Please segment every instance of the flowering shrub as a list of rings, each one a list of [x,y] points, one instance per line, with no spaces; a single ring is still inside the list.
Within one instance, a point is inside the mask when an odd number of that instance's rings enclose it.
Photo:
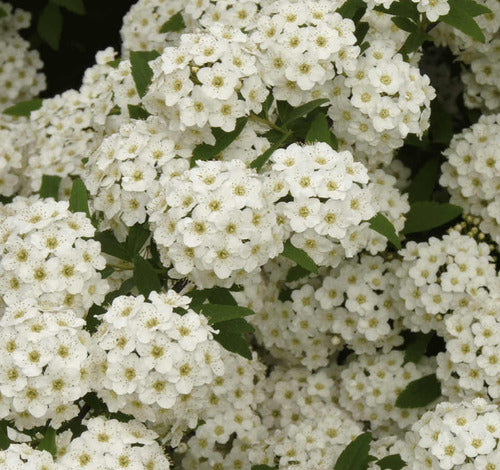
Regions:
[[[84,71],[80,86],[52,96],[36,44],[59,48],[66,14],[87,22],[83,0],[47,0],[38,9],[33,45],[23,35],[31,14],[0,2],[0,291],[0,469],[267,470],[500,470],[500,245],[499,73],[500,7],[496,0],[254,0],[241,2],[213,0],[138,0],[123,18],[120,47],[95,51],[95,62]]]

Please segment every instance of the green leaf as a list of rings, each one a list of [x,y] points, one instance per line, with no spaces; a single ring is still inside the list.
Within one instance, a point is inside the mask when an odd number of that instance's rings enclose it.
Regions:
[[[126,261],[131,261],[131,257],[129,256],[129,252],[125,244],[118,241],[111,230],[108,230],[103,232],[99,232],[95,234],[94,239],[100,242],[102,252]]]
[[[79,177],[73,181],[73,183],[69,203],[69,207],[70,211],[75,212],[85,212],[89,217],[88,199],[87,190],[83,182]]]
[[[38,450],[43,450],[48,451],[54,458],[57,454],[56,437],[56,431],[52,428],[49,427],[46,431],[38,446]]]
[[[393,454],[380,459],[375,463],[383,470],[400,470],[407,465],[404,462],[399,454]]]
[[[439,20],[450,25],[483,44],[485,41],[485,37],[481,29],[474,19],[473,17],[486,13],[481,6],[471,0],[449,0],[450,10],[448,14],[440,17]]]
[[[135,255],[134,260],[134,268],[133,277],[136,286],[140,294],[147,298],[152,291],[161,291],[161,284],[158,275],[150,262],[138,255]]]
[[[130,51],[130,59],[132,70],[132,76],[136,85],[137,92],[141,98],[145,95],[153,77],[153,72],[149,65],[149,61],[156,59],[160,54],[156,51]]]
[[[215,144],[211,145],[204,143],[199,145],[193,150],[193,154],[191,160],[191,166],[193,166],[197,160],[210,160],[214,159],[234,141],[240,134],[248,121],[247,117],[238,118],[234,131],[226,132],[219,128],[212,128],[211,130],[216,140]]]
[[[408,18],[412,20],[417,23],[420,19],[420,14],[418,11],[416,3],[411,0],[401,0],[397,2],[393,2],[389,8],[386,8],[381,5],[374,7],[374,10],[386,13],[392,15]]]
[[[298,264],[298,265],[312,273],[317,274],[318,272],[318,267],[305,251],[296,247],[288,240],[284,245],[284,249],[282,255]]]
[[[143,224],[135,224],[130,230],[125,243],[125,249],[128,255],[128,259],[132,259],[141,250],[151,234],[148,227],[147,222]]]
[[[417,30],[410,34],[407,38],[405,42],[399,51],[403,56],[407,56],[407,55],[416,51],[421,47],[424,42],[432,40],[432,39],[427,33]]]
[[[353,19],[355,16],[358,10],[362,9],[363,7],[366,8],[366,3],[362,0],[347,0],[341,7],[337,9],[337,13],[338,13],[344,18]]]
[[[63,19],[60,9],[57,5],[49,2],[44,7],[39,17],[37,25],[37,31],[40,37],[54,50],[58,50],[62,31]]]
[[[110,66],[111,67],[117,69],[122,59],[120,58],[116,58],[118,59],[115,59],[106,63],[106,65]]]
[[[441,387],[440,383],[437,379],[436,374],[430,374],[414,381],[410,382],[405,389],[401,392],[396,401],[396,406],[399,408],[418,408],[423,407],[431,403],[441,396]]]
[[[411,202],[430,200],[435,186],[439,180],[440,172],[440,161],[436,158],[432,158],[426,162],[420,169],[412,180],[408,189],[409,201]]]
[[[391,17],[392,22],[400,29],[407,32],[411,33],[417,31],[418,27],[419,26],[409,19],[404,17],[397,16],[392,18]]]
[[[370,228],[375,231],[379,233],[388,239],[397,249],[401,249],[401,244],[394,226],[382,213],[379,213],[375,216],[369,220]]]
[[[152,115],[141,106],[128,104],[128,109],[130,117],[130,118],[135,119],[141,120],[145,120]]]
[[[251,468],[251,470],[278,470],[277,467],[272,467],[267,465],[261,464],[259,465],[253,465]]]
[[[40,198],[52,198],[57,201],[58,199],[60,183],[61,183],[61,177],[54,175],[42,175],[42,181],[40,191]]]
[[[430,127],[430,137],[432,142],[442,144],[448,146],[452,138],[454,133],[452,117],[437,100],[433,101],[431,106]]]
[[[49,0],[53,3],[66,9],[67,10],[80,15],[84,15],[85,13],[85,7],[83,1],[84,0]]]
[[[292,123],[296,120],[308,114],[316,109],[320,107],[329,101],[327,98],[321,98],[309,102],[297,107],[290,110],[283,116],[280,113],[280,120],[282,125],[286,126]]]
[[[324,142],[328,144],[337,151],[338,148],[338,143],[336,138],[330,130],[327,119],[326,114],[322,113],[318,113],[311,124],[305,138],[306,143],[320,142]]]
[[[405,349],[405,353],[404,358],[405,363],[409,362],[418,363],[425,353],[428,345],[430,341],[434,335],[434,332],[424,333],[419,332],[415,336]]]
[[[5,420],[1,420],[0,423],[0,450],[4,450],[8,448],[11,442],[8,436],[7,429],[7,421]]]
[[[171,17],[164,23],[160,29],[160,33],[177,32],[183,30],[186,26],[182,16],[182,11],[179,11]]]
[[[369,453],[370,447],[370,443],[372,439],[372,435],[369,431],[356,437],[343,451],[338,458],[334,468],[334,470],[367,470],[370,459]]]
[[[365,37],[368,32],[369,28],[369,22],[359,21],[356,26],[355,32],[354,33],[356,37],[357,41],[357,44],[362,44]]]
[[[427,231],[445,224],[451,221],[457,217],[462,213],[462,208],[448,203],[442,203],[430,201],[417,201],[410,205],[410,210],[406,215],[407,218],[405,226],[402,233],[406,234]]]
[[[5,109],[2,113],[14,116],[22,116],[29,117],[32,111],[40,109],[42,105],[43,99],[32,99],[34,100],[23,101]]]
[[[298,265],[295,265],[290,268],[287,274],[285,282],[292,282],[302,278],[310,274],[310,271]]]
[[[274,151],[278,149],[293,133],[290,131],[280,137],[274,144],[257,158],[251,162],[250,167],[256,169],[257,171],[261,169],[269,159]]]
[[[210,321],[212,324],[240,318],[251,315],[254,315],[254,312],[250,309],[245,307],[229,305],[219,304],[212,304],[203,304],[201,307],[201,311],[205,316],[209,317]]]
[[[238,318],[214,324],[213,326],[216,330],[220,330],[218,334],[214,335],[214,339],[222,345],[227,350],[238,354],[248,359],[252,359],[252,353],[249,345],[242,335],[245,333],[250,333],[254,331],[254,328],[242,318]]]
[[[5,9],[1,7],[0,8],[0,18],[3,18],[7,16],[7,13]]]

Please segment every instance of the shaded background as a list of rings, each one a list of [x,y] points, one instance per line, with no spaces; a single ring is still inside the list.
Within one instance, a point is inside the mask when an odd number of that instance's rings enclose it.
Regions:
[[[20,8],[31,13],[32,17],[31,25],[29,29],[21,31],[22,36],[30,42],[33,48],[38,50],[44,63],[43,70],[47,78],[47,90],[40,95],[47,98],[71,88],[79,88],[85,70],[95,63],[95,53],[109,46],[113,47],[119,51],[121,42],[119,33],[123,17],[136,0],[83,0],[86,10],[86,15],[80,15],[61,9],[63,17],[63,28],[58,52],[54,50],[39,38],[36,28],[38,18],[41,11],[46,4],[48,0],[4,0],[15,8]]]

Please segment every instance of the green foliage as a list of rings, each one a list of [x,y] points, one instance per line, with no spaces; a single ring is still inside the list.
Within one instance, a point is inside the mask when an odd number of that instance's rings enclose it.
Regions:
[[[63,21],[63,17],[59,7],[56,3],[49,2],[44,7],[39,17],[37,25],[37,31],[40,37],[54,50],[58,50],[62,31]]]
[[[38,446],[38,450],[43,450],[48,451],[54,458],[57,454],[56,437],[56,432],[52,427],[48,427],[45,433]]]
[[[96,240],[100,242],[102,252],[126,261],[131,261],[131,258],[125,244],[118,241],[111,230],[107,230],[105,231],[96,233],[94,237]]]
[[[330,130],[328,123],[327,117],[325,113],[321,112],[316,115],[309,128],[306,135],[305,139],[306,143],[320,142],[324,142],[328,144],[337,151],[338,147],[338,143],[336,138]]]
[[[434,332],[424,333],[420,332],[415,334],[415,336],[405,349],[404,359],[405,363],[409,362],[418,363],[423,356],[426,352],[428,345],[430,341],[434,335]]]
[[[43,99],[34,99],[32,100],[24,101],[16,104],[5,109],[2,113],[14,116],[22,116],[29,117],[32,111],[38,110],[42,105]]]
[[[266,465],[261,464],[259,465],[253,465],[251,468],[251,470],[278,470],[277,467],[273,467]]]
[[[401,244],[394,226],[383,214],[379,213],[369,220],[369,224],[371,229],[379,233],[388,239],[397,249],[401,249]]]
[[[380,468],[382,470],[400,470],[407,465],[404,462],[399,454],[393,454],[380,459],[376,463]]]
[[[7,433],[7,424],[8,424],[6,420],[1,420],[0,423],[0,450],[4,450],[8,448],[10,444],[10,440]]]
[[[341,7],[336,10],[341,16],[345,18],[352,19],[357,16],[357,12],[363,9],[366,9],[366,3],[362,0],[347,0]]]
[[[64,8],[69,11],[80,15],[84,15],[85,13],[85,7],[83,1],[84,0],[49,0],[53,3],[59,6]]]
[[[42,181],[40,191],[40,197],[45,198],[52,198],[57,201],[58,199],[60,183],[61,183],[61,177],[54,175],[42,175]]]
[[[261,155],[251,162],[250,167],[256,169],[258,172],[262,168],[269,159],[274,151],[278,149],[281,145],[285,143],[292,134],[292,132],[288,131],[279,138],[271,147],[261,154]]]
[[[164,23],[160,29],[160,33],[177,32],[183,30],[186,26],[182,16],[182,11],[179,11],[170,18]]]
[[[392,3],[389,8],[386,8],[381,5],[375,6],[374,10],[386,13],[388,14],[413,20],[413,22],[418,23],[420,19],[420,14],[417,8],[417,4],[411,0],[401,0]]]
[[[418,408],[423,407],[431,403],[441,396],[441,387],[440,383],[437,379],[436,374],[431,374],[410,382],[406,388],[401,392],[396,401],[396,406],[399,408]]]
[[[310,271],[306,269],[299,265],[295,265],[290,268],[287,274],[286,278],[286,282],[292,282],[302,278],[310,274]]]
[[[201,311],[204,315],[208,317],[211,323],[214,324],[247,316],[254,315],[254,312],[249,308],[232,305],[206,303],[201,306]]]
[[[478,24],[474,19],[477,16],[487,13],[492,13],[489,9],[479,4],[472,0],[449,0],[450,10],[448,14],[440,17],[440,21],[448,24],[461,31],[465,34],[482,43],[485,43],[485,37]]]
[[[130,117],[130,118],[134,119],[143,120],[147,119],[151,114],[147,111],[141,106],[128,104],[128,109]]]
[[[248,343],[243,336],[246,333],[250,333],[254,331],[254,328],[242,318],[237,318],[217,323],[212,326],[220,332],[214,336],[214,339],[222,345],[227,350],[238,354],[248,359],[252,359],[252,355],[250,347]]]
[[[161,283],[157,273],[151,262],[136,254],[134,257],[134,268],[133,277],[135,285],[140,294],[147,298],[152,291],[161,291]]]
[[[6,17],[7,15],[7,13],[5,9],[1,7],[0,8],[0,19]]]
[[[286,102],[282,101],[277,102],[278,107],[279,119],[279,125],[284,126],[289,126],[298,119],[307,115],[318,108],[327,103],[328,103],[329,99],[324,98],[311,101],[295,108],[291,106]]]
[[[372,435],[369,431],[356,437],[343,451],[338,458],[334,468],[334,470],[366,470],[371,459],[369,455],[370,445],[372,439]]]
[[[431,106],[430,127],[430,137],[432,143],[443,144],[444,146],[448,146],[452,138],[454,133],[452,117],[437,100],[433,101]]]
[[[298,265],[310,272],[317,274],[318,272],[318,267],[305,251],[296,247],[288,240],[284,245],[284,249],[282,255],[289,259],[293,261]]]
[[[219,128],[212,128],[211,130],[216,140],[214,145],[203,143],[199,145],[194,149],[191,161],[191,167],[193,167],[197,160],[213,160],[217,158],[220,153],[224,150],[240,135],[248,120],[246,117],[238,118],[234,131],[226,132]]]
[[[132,71],[132,76],[135,83],[138,94],[142,98],[144,97],[151,82],[153,76],[153,72],[149,65],[149,61],[156,59],[160,54],[156,51],[130,51],[130,59]]]
[[[412,180],[408,189],[408,194],[410,203],[418,201],[423,201],[430,200],[435,187],[439,179],[440,173],[440,161],[436,158],[431,158],[425,162]]]
[[[87,190],[83,182],[79,177],[73,181],[72,189],[69,202],[69,207],[70,211],[75,212],[85,212],[89,217],[88,198]]]
[[[138,255],[141,250],[151,234],[147,222],[142,224],[135,224],[129,231],[124,247],[125,251],[126,251],[128,260],[132,260],[137,253]]]
[[[406,216],[407,218],[403,233],[406,234],[427,231],[437,227],[439,227],[451,221],[457,217],[462,213],[462,208],[448,203],[442,203],[431,201],[418,201],[411,204],[410,209]]]

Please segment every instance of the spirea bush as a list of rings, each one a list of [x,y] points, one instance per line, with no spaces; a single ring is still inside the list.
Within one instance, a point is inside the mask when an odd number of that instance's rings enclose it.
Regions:
[[[35,16],[0,1],[0,470],[500,470],[500,139],[500,3],[496,0],[185,0],[138,0],[122,20],[120,47],[95,51],[95,61],[81,75],[81,85],[51,97],[37,47],[57,49],[72,32],[64,28],[66,15],[77,15],[86,25],[85,0],[45,0]]]

